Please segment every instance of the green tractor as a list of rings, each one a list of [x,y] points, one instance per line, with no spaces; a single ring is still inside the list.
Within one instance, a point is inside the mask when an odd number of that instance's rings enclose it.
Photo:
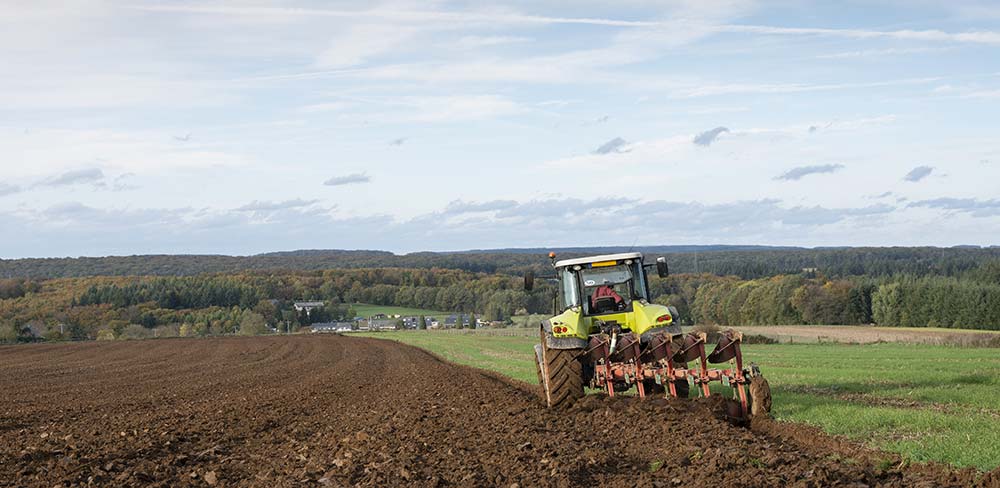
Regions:
[[[715,381],[732,388],[732,398],[726,402],[726,416],[735,420],[743,420],[770,411],[770,389],[755,363],[745,369],[740,347],[743,335],[733,330],[722,332],[712,353],[706,354],[707,335],[703,333],[684,333],[675,321],[678,316],[676,308],[651,303],[647,270],[654,267],[660,277],[666,277],[669,271],[665,258],[658,258],[654,264],[645,264],[641,253],[631,252],[562,260],[557,261],[554,253],[549,254],[558,284],[555,315],[540,324],[540,342],[535,348],[537,372],[544,400],[549,408],[570,405],[585,394],[585,387],[603,390],[610,396],[634,389],[640,398],[653,395],[687,398],[693,390],[702,396],[711,396],[710,384]],[[525,289],[532,290],[534,274],[525,275]],[[730,365],[725,369],[708,369],[708,363]]]

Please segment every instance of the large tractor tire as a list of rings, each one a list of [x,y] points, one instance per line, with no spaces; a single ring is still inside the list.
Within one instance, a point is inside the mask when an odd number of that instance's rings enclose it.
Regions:
[[[536,371],[539,377],[542,393],[542,397],[548,407],[557,407],[570,405],[580,398],[584,396],[583,364],[578,357],[582,351],[581,349],[551,349],[547,347],[543,330],[540,344],[536,346]]]

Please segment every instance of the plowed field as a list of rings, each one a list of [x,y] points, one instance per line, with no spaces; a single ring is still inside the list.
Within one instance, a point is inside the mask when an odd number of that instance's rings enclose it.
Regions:
[[[758,420],[749,428],[735,427],[713,417],[710,401],[610,399],[593,394],[572,408],[550,412],[541,406],[532,388],[480,371],[447,363],[421,350],[390,342],[364,338],[300,336],[16,346],[0,348],[0,486],[466,486],[900,486],[1000,486],[1000,473],[985,474],[940,465],[906,464],[894,455],[870,450],[798,425]]]

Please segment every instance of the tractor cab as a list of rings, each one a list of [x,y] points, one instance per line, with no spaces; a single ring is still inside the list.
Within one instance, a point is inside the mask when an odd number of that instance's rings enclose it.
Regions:
[[[562,310],[579,307],[584,316],[595,316],[634,311],[633,301],[649,301],[650,297],[646,273],[641,253],[624,253],[558,261],[553,264],[556,269],[560,292],[560,306]]]
[[[677,316],[676,309],[652,303],[646,269],[655,266],[644,264],[642,253],[630,252],[560,260],[556,260],[554,254],[550,254],[558,286],[554,304],[554,316],[543,324],[544,331],[554,340],[567,345],[586,343],[592,334],[616,330],[636,332],[645,343],[656,331],[679,334],[680,330],[675,320]],[[658,258],[655,265],[659,276],[666,277],[668,272],[665,259]],[[531,289],[534,277],[531,273],[525,276],[525,289]]]

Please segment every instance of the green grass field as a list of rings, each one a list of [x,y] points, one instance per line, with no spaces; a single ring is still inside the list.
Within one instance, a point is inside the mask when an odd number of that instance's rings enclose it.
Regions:
[[[771,382],[774,398],[774,416],[780,420],[802,422],[818,426],[830,433],[842,435],[891,451],[899,452],[916,461],[938,461],[989,470],[1000,464],[1000,349],[967,349],[943,346],[897,344],[848,345],[836,344],[744,345],[745,357],[758,363]],[[497,372],[519,380],[536,383],[531,349],[537,340],[533,336],[509,337],[424,331],[375,333],[370,336],[395,340],[427,349],[451,361]]]
[[[357,303],[351,304],[358,316],[368,317],[377,314],[381,314],[392,315],[399,314],[403,316],[418,316],[423,315],[426,317],[446,317],[453,314],[450,312],[446,312],[422,309],[403,307],[375,305]]]

